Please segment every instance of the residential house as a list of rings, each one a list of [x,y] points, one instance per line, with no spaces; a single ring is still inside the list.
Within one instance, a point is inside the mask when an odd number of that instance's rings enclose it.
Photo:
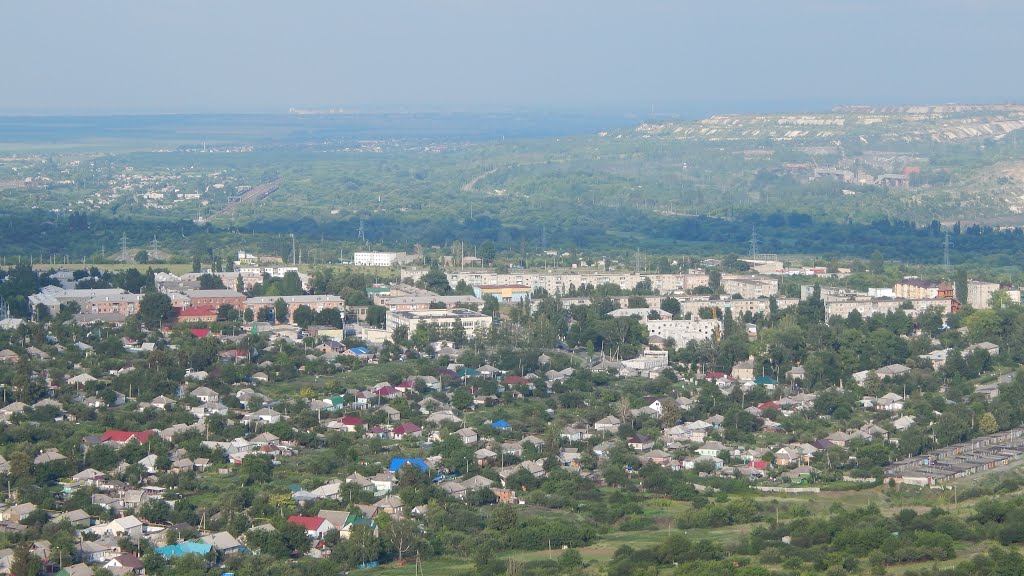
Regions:
[[[219,393],[205,386],[200,386],[190,392],[190,396],[197,398],[201,402],[205,403],[210,402],[219,402]]]
[[[627,440],[627,445],[630,449],[643,452],[652,449],[654,445],[653,439],[647,436],[641,435],[635,435]]]
[[[401,498],[397,495],[389,495],[374,503],[378,513],[382,512],[394,517],[401,516],[404,508]]]
[[[245,546],[229,533],[225,531],[215,533],[200,538],[200,542],[211,545],[219,552],[224,555],[228,555],[237,554],[245,551]]]
[[[479,439],[477,432],[471,428],[462,428],[455,433],[461,438],[462,442],[468,445],[475,444]]]
[[[117,574],[135,574],[139,575],[144,574],[145,570],[144,564],[140,558],[133,554],[122,554],[113,558],[103,565],[106,568]]]
[[[401,439],[407,437],[418,437],[421,435],[422,431],[421,427],[411,422],[407,422],[397,425],[392,431],[392,436],[397,439]]]
[[[299,525],[304,529],[308,537],[315,539],[323,539],[327,532],[333,529],[337,529],[337,527],[325,518],[317,516],[315,517],[294,515],[288,518],[287,522]]]
[[[345,511],[322,509],[318,512],[317,516],[325,519],[328,521],[340,531],[342,527],[349,523],[350,512]]]
[[[721,452],[728,452],[732,449],[718,441],[708,441],[696,450],[696,453],[701,456],[712,457],[718,457]]]
[[[622,421],[614,416],[610,415],[595,422],[594,427],[595,430],[603,432],[610,432],[614,433],[618,431]]]
[[[747,380],[754,380],[754,362],[753,358],[749,358],[749,359],[738,362],[732,367],[731,375],[734,379],[742,381]]]

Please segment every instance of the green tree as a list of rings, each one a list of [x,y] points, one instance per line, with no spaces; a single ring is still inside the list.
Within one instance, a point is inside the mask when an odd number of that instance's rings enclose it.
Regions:
[[[211,274],[204,274],[199,277],[200,289],[202,290],[227,289],[219,275]]]
[[[314,313],[308,305],[303,304],[297,307],[292,317],[292,321],[299,326],[303,328],[309,327],[314,322]]]
[[[283,298],[278,298],[274,303],[274,318],[277,323],[284,323],[288,321],[288,307]]]
[[[518,525],[518,513],[513,506],[506,504],[501,504],[494,508],[488,520],[487,527],[500,533],[511,530]]]
[[[579,551],[573,548],[568,548],[562,552],[558,560],[558,567],[560,572],[568,574],[577,572],[583,565],[583,560]]]
[[[884,259],[882,254],[879,250],[875,250],[871,255],[869,264],[871,272],[877,274],[885,274]]]
[[[673,315],[673,317],[678,317],[681,313],[681,306],[680,302],[676,298],[670,297],[665,297],[661,302],[661,309]]]
[[[149,253],[145,250],[141,250],[136,253],[134,257],[134,261],[139,264],[147,264],[149,261]]]
[[[157,292],[153,292],[144,294],[139,305],[139,317],[145,327],[149,329],[158,329],[164,321],[168,320],[173,309],[170,297],[165,294]]]
[[[387,308],[377,305],[370,305],[367,310],[366,321],[369,325],[380,328],[385,326],[386,320]]]
[[[999,425],[994,415],[990,412],[985,412],[979,420],[979,431],[983,434],[993,434],[999,430]]]
[[[27,542],[15,548],[12,560],[10,566],[10,574],[13,576],[34,576],[40,573],[43,567],[42,560],[30,552]]]
[[[435,266],[431,268],[428,272],[421,277],[418,283],[426,289],[441,295],[447,295],[452,291],[446,275],[441,269]]]
[[[708,273],[709,282],[708,286],[713,293],[719,293],[722,289],[722,275],[720,271],[716,270],[710,270]]]
[[[236,307],[229,304],[221,304],[217,310],[217,321],[230,322],[237,321],[239,318],[239,313]]]
[[[245,485],[270,483],[273,475],[273,461],[269,455],[250,455],[243,458],[239,471]]]

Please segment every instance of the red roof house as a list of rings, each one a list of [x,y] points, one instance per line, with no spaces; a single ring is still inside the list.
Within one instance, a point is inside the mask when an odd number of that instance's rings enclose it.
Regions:
[[[418,425],[411,423],[403,423],[395,427],[392,431],[392,436],[396,438],[401,438],[407,435],[419,435],[422,430]]]
[[[330,530],[336,528],[331,522],[324,518],[319,517],[301,516],[291,516],[286,520],[290,523],[296,524],[302,527],[311,538],[322,538]]]
[[[141,444],[146,442],[154,432],[150,430],[136,432],[113,430],[107,430],[100,438],[101,443],[109,442],[119,444],[123,444],[129,441],[134,440]]]

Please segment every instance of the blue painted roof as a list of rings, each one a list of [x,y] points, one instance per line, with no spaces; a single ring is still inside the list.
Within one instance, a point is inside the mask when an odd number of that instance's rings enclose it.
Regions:
[[[777,381],[773,378],[769,376],[764,376],[755,378],[754,382],[757,384],[777,384]]]
[[[403,465],[409,464],[417,467],[422,471],[427,472],[428,467],[425,461],[420,458],[393,458],[390,463],[389,468],[390,472],[397,472]]]
[[[166,558],[170,558],[192,554],[204,555],[210,552],[212,548],[211,544],[192,542],[184,542],[178,544],[156,548],[154,551]]]
[[[506,429],[510,427],[510,424],[506,421],[502,419],[491,423],[491,427],[502,429]]]
[[[354,347],[350,349],[352,353],[361,355],[362,354],[370,354],[369,350],[365,347]]]

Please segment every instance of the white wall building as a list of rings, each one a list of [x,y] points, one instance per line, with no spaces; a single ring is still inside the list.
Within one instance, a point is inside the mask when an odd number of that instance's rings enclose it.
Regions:
[[[398,262],[398,253],[392,252],[355,252],[353,259],[354,265],[361,266],[367,266],[390,267]]]
[[[396,311],[388,310],[386,317],[387,332],[392,333],[397,326],[406,326],[411,335],[420,323],[431,324],[441,329],[451,329],[457,320],[461,323],[467,335],[474,336],[488,329],[492,323],[492,317],[471,310],[455,308],[450,310],[439,309]]]
[[[720,320],[695,318],[688,320],[640,320],[647,326],[650,336],[657,336],[662,338],[674,340],[677,347],[681,347],[694,340],[699,341],[711,339],[717,329],[720,335],[723,328]]]

